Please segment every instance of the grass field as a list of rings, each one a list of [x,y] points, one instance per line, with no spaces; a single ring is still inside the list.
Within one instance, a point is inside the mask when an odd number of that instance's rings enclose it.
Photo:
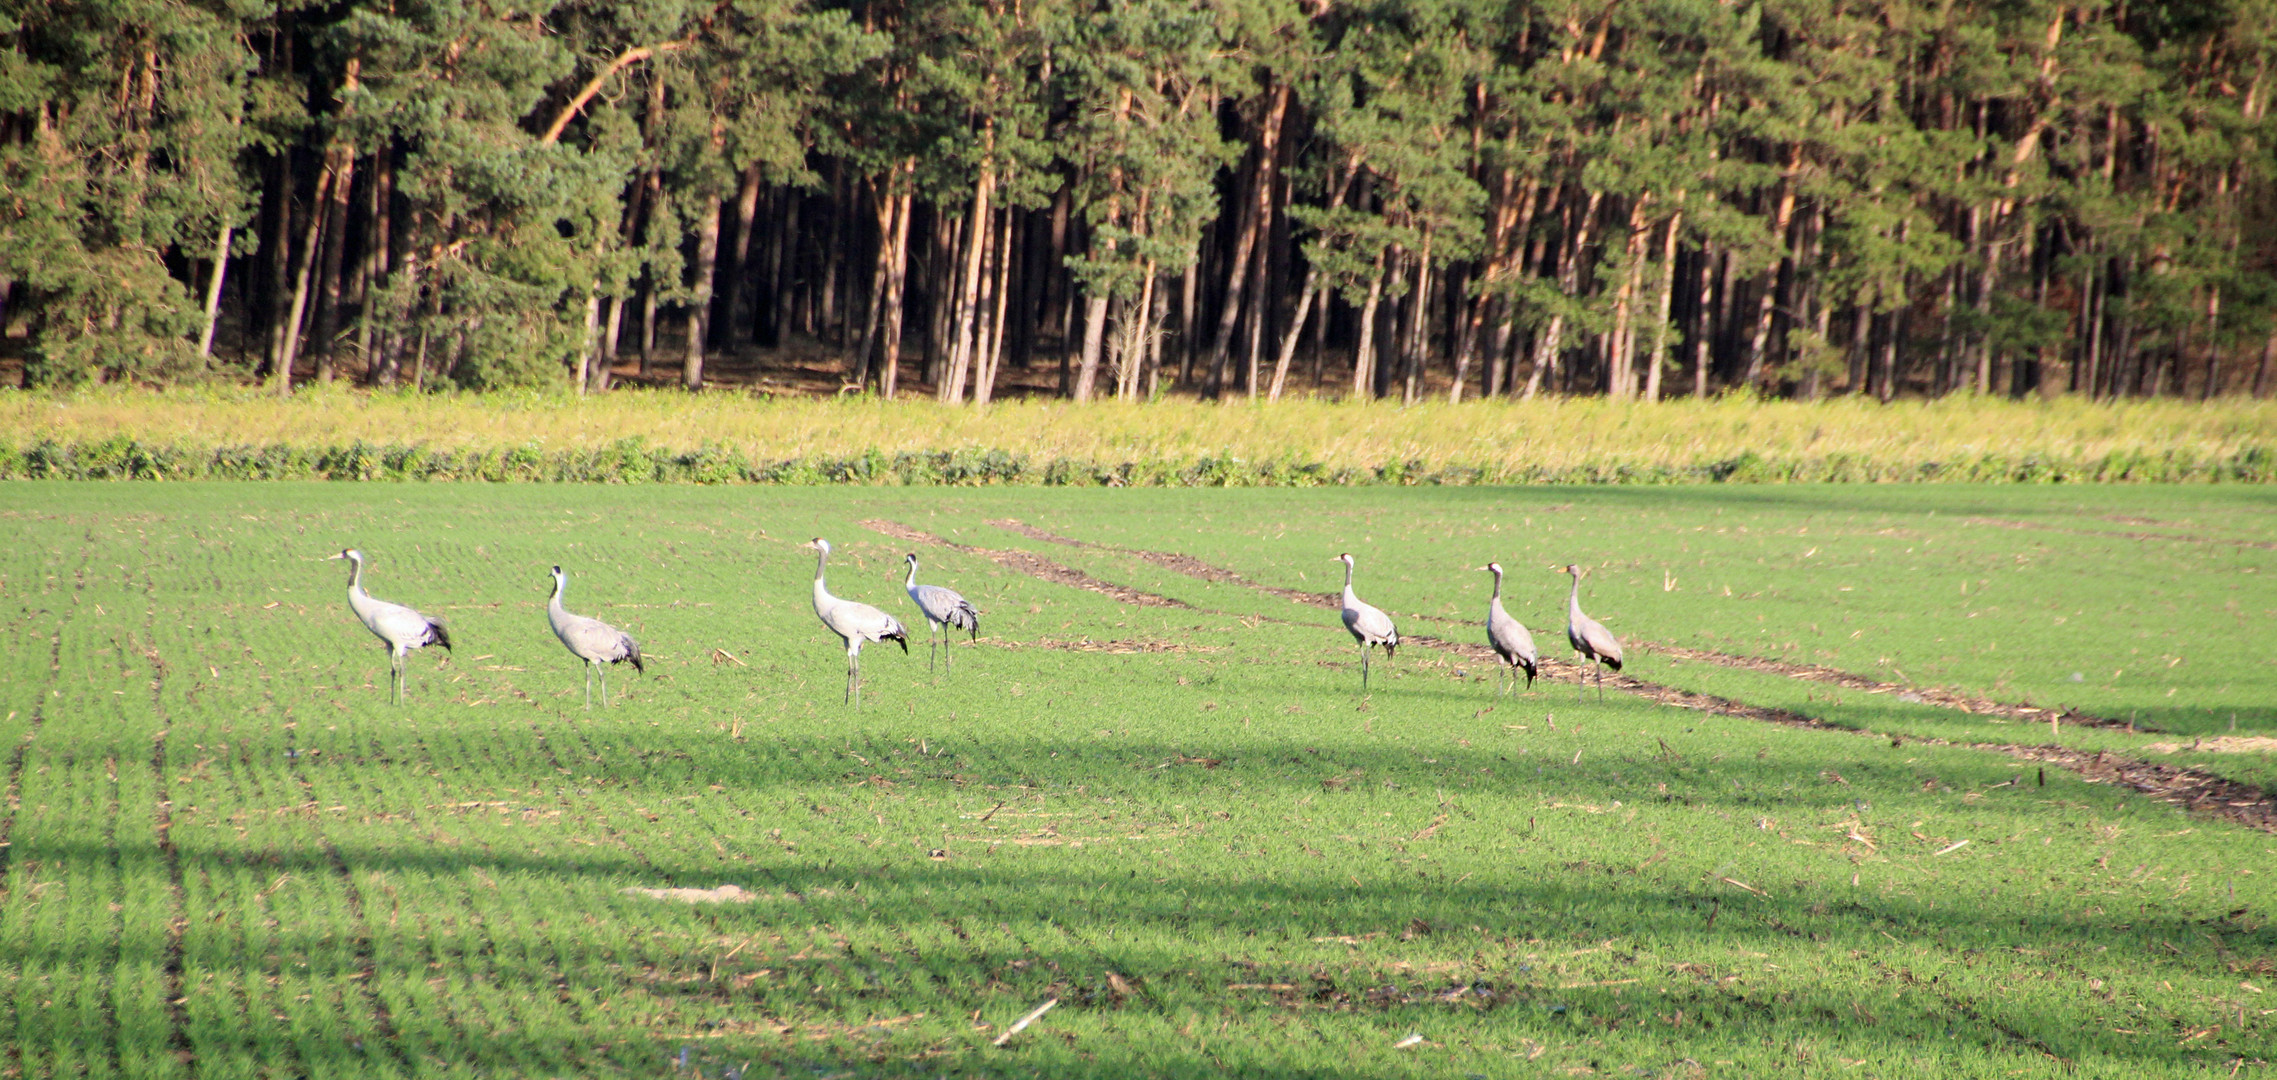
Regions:
[[[2265,1074],[2277,1043],[2277,835],[1973,744],[2043,743],[2191,766],[2270,788],[2277,706],[2277,494],[2237,487],[1490,489],[1202,492],[49,482],[0,487],[0,744],[9,747],[0,865],[0,1069],[26,1076],[746,1075],[2127,1076]],[[1511,569],[1509,607],[1562,659],[1563,560],[1591,566],[1583,602],[1635,649],[1627,676],[1872,733],[1769,723],[1617,691],[1576,701],[1569,673],[1501,701],[1474,650],[1492,557]],[[832,590],[915,618],[899,588],[903,551],[983,608],[983,635],[942,679],[896,649],[865,649],[865,709],[841,708],[842,652],[808,610],[809,536],[833,539]],[[351,544],[369,553],[372,592],[450,619],[456,653],[413,655],[408,707],[386,705],[386,656],[345,608],[343,565],[318,560]],[[584,711],[579,670],[542,620],[551,564],[570,570],[569,604],[638,635],[651,670],[612,678],[618,708]],[[1350,638],[1306,594],[1335,589],[1339,550],[1359,558],[1359,588],[1414,636],[1362,697]],[[2136,721],[2137,732],[1945,707],[1957,697]],[[1880,693],[1730,663],[1748,657],[1864,675]],[[1058,1006],[999,1047],[1009,1024],[1047,999]],[[640,891],[723,887],[702,902]]]

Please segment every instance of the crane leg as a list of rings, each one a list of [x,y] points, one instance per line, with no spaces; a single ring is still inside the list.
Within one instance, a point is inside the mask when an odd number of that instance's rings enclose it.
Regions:
[[[846,693],[841,704],[850,703],[858,708],[859,702],[859,687],[858,654],[850,651]]]
[[[1369,684],[1371,650],[1368,644],[1362,643],[1363,663],[1363,693],[1367,692]]]
[[[937,673],[938,669],[937,659],[939,646],[936,632],[937,628],[928,619],[929,669],[929,673]]]
[[[940,626],[942,641],[942,664],[944,673],[949,672],[953,666],[953,653],[951,649],[953,642],[948,633],[950,629],[948,624],[944,623]]]
[[[601,704],[605,710],[608,706],[607,675],[608,666],[597,664],[593,666],[598,668],[601,693]]]
[[[589,661],[585,666],[584,675],[585,707],[591,710],[592,702],[593,667]]]
[[[1595,679],[1601,702],[1603,699],[1602,674],[1602,661],[1600,658],[1594,665],[1596,674]]]

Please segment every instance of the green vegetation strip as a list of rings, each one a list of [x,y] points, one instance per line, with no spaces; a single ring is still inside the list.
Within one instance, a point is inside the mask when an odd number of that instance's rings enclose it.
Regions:
[[[1284,402],[1269,408],[1175,402],[1143,404],[1010,401],[980,409],[870,399],[816,400],[620,392],[597,398],[497,395],[426,396],[313,389],[289,400],[245,394],[149,393],[113,390],[64,395],[0,393],[0,478],[437,480],[989,486],[1008,485],[1148,487],[1560,484],[1678,484],[1708,482],[2269,482],[2277,479],[2277,404],[2257,402],[2095,404],[1952,399],[1927,403],[1684,401],[1649,404],[1567,400],[1415,405]]]
[[[1101,1076],[1819,1075],[2182,1076],[2264,1069],[2277,1027],[2277,893],[2265,834],[2032,763],[1952,745],[1763,723],[1555,682],[1503,699],[1471,654],[1417,644],[1378,664],[1370,697],[1334,613],[1113,550],[1057,544],[987,523],[1012,520],[1083,542],[1190,555],[1269,587],[1318,593],[1339,549],[1360,557],[1362,594],[1453,642],[1485,598],[1485,556],[1512,568],[1511,605],[1554,656],[1562,595],[1543,555],[1595,549],[1584,599],[1616,632],[1878,674],[1884,666],[2003,700],[2043,695],[2037,665],[2070,664],[2077,632],[2112,659],[2061,703],[2166,729],[2268,733],[2269,547],[2271,519],[2263,488],[1750,488],[1240,492],[403,486],[387,497],[341,484],[54,484],[13,488],[0,566],[0,723],[10,796],[0,808],[0,1043],[24,1075],[402,1075]],[[906,540],[863,527],[874,520],[949,542],[924,548],[926,579],[956,586],[984,610],[984,633],[942,678],[897,650],[865,651],[865,711],[838,707],[844,653],[809,611],[810,535],[833,539],[832,590],[913,617],[899,590]],[[1637,678],[1879,732],[1901,723],[1970,740],[2017,725],[1768,672],[1639,655]],[[387,658],[345,608],[342,566],[319,558],[351,543],[370,553],[373,592],[450,618],[457,653],[413,655],[407,707],[387,706]],[[582,675],[542,618],[553,563],[572,571],[572,606],[626,627],[653,661],[612,710],[582,710]],[[1107,585],[1192,603],[1150,606],[1035,576],[1021,551]],[[2209,624],[2241,640],[2167,663],[2175,628]],[[1972,525],[1996,509],[2060,532]]]

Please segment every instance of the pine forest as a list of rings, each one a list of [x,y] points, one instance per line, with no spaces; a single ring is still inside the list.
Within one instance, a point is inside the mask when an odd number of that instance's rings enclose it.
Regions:
[[[2277,17],[2272,0],[1127,0],[645,0],[54,1],[0,10],[0,367],[27,385],[334,382],[424,388],[797,383],[960,404],[1016,396],[1220,399],[1763,395],[2189,397],[2271,393],[2277,373],[2277,171],[2269,112]]]

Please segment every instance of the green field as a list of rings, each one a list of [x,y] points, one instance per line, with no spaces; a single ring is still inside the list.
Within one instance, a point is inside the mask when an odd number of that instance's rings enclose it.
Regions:
[[[0,1070],[23,1076],[751,1075],[2048,1076],[2266,1075],[2277,1047],[2277,835],[1973,744],[2054,743],[2277,787],[2267,745],[2277,719],[2277,493],[2238,487],[1758,487],[1161,491],[36,482],[0,486],[0,741],[10,748],[0,852]],[[1342,550],[1359,558],[1359,589],[1413,636],[1478,643],[1491,557],[1511,569],[1509,607],[1562,660],[1563,561],[1590,566],[1583,602],[1634,649],[1627,677],[1871,733],[1768,722],[1617,691],[1576,701],[1570,673],[1500,701],[1477,650],[1409,642],[1365,695],[1335,612],[1290,595],[1334,590]],[[906,550],[986,613],[951,677],[928,677],[923,650],[865,649],[863,710],[841,707],[842,652],[807,606],[812,535],[833,540],[832,590],[916,620],[899,583]],[[372,592],[450,619],[456,653],[414,653],[408,707],[388,706],[386,655],[346,609],[344,565],[319,560],[349,545],[369,553]],[[650,672],[617,672],[612,710],[582,709],[582,674],[542,618],[553,563],[570,571],[569,605],[638,635]],[[1878,693],[1732,665],[1741,656],[1848,672],[1892,687]],[[1938,704],[1956,696],[2084,714],[2059,727]],[[640,892],[730,886],[723,903]],[[1058,1006],[1000,1047],[1009,1023],[1054,998]]]

